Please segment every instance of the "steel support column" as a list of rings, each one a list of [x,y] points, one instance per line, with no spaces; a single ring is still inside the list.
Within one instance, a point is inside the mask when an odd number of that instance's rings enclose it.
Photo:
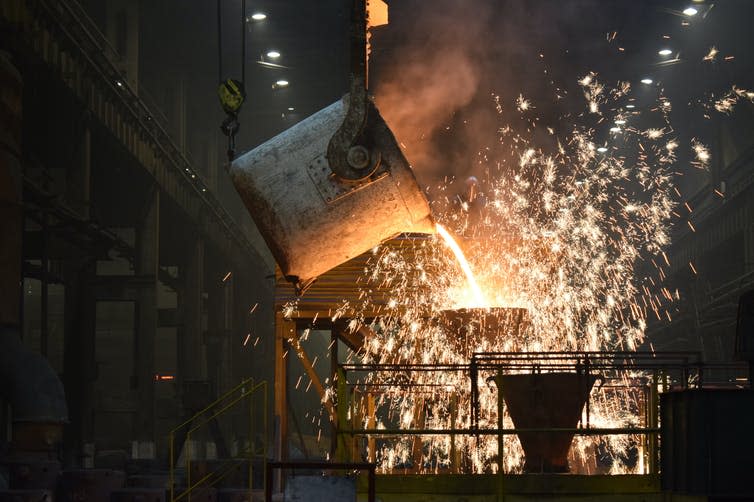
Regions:
[[[748,223],[744,225],[743,231],[744,247],[744,273],[748,273],[754,271],[754,221],[751,219],[754,218],[754,202],[750,198],[744,212],[746,216],[745,218]]]
[[[0,120],[0,204],[0,287],[0,324],[12,324],[18,326],[20,322],[20,315],[22,248],[22,174],[21,161],[22,79],[6,52],[0,52]]]
[[[93,440],[94,391],[93,386],[96,379],[95,345],[96,339],[96,301],[92,284],[95,274],[95,262],[85,256],[80,262],[67,264],[64,270],[65,286],[64,329],[64,385],[69,412],[70,424],[66,429],[64,439],[66,462],[70,465],[78,466],[84,444]]]
[[[276,459],[281,460],[287,459],[287,379],[287,357],[288,345],[286,341],[296,335],[296,329],[295,322],[285,318],[279,311],[276,315],[275,330],[275,348],[274,355],[275,361],[274,384],[274,408]]]
[[[186,260],[183,273],[183,287],[179,297],[179,305],[183,322],[179,344],[179,378],[181,382],[201,380],[206,378],[206,373],[202,349],[203,345],[202,334],[202,296],[204,288],[204,267],[205,245],[203,238],[197,237],[188,246]]]
[[[139,457],[150,458],[154,456],[155,432],[154,389],[155,359],[155,340],[158,321],[157,296],[157,278],[159,263],[160,194],[156,188],[145,209],[144,217],[138,226],[136,257],[136,274],[152,278],[145,286],[140,289],[138,296],[138,315],[135,345],[135,360],[136,384],[138,392],[138,411],[134,421],[135,427],[134,436],[139,442]]]

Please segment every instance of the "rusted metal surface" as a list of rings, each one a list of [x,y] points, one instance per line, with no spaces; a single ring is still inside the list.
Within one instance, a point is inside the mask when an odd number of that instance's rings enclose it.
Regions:
[[[578,423],[584,406],[597,376],[588,374],[559,372],[553,373],[508,374],[498,376],[498,387],[504,398],[515,427],[522,429],[549,428],[574,428]],[[520,432],[518,436],[525,454],[525,472],[568,472],[568,454],[574,434],[573,432]]]
[[[380,167],[366,180],[353,184],[335,178],[325,157],[328,141],[343,120],[345,111],[345,98],[326,108],[237,159],[229,169],[235,186],[277,261],[285,277],[302,288],[319,275],[355,257],[382,242],[403,232],[434,233],[434,227],[428,204],[417,183],[413,173],[390,131],[382,120],[373,104],[369,102],[369,113],[366,130],[372,149],[381,153]]]

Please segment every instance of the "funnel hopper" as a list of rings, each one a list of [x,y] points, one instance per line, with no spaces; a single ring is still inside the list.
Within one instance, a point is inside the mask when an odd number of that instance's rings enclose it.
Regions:
[[[352,167],[348,177],[338,176],[328,160],[328,144],[344,122],[348,108],[347,97],[313,115],[237,159],[231,164],[230,173],[236,188],[285,276],[301,288],[319,275],[390,238],[404,232],[435,233],[428,203],[395,139],[372,102],[367,102],[364,126],[359,131],[359,146],[348,151],[348,160]]]
[[[595,375],[567,372],[543,373],[502,375],[498,384],[506,403],[513,422],[517,429],[559,429],[576,427],[591,389],[597,378]],[[520,432],[518,436],[525,454],[525,472],[568,472],[568,454],[574,434],[570,432]]]

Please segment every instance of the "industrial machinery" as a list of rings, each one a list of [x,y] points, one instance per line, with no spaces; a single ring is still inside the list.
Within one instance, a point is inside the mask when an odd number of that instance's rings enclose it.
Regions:
[[[354,1],[351,32],[352,54],[350,94],[235,160],[230,169],[232,180],[286,278],[301,292],[319,275],[373,247],[383,241],[404,232],[434,233],[434,225],[427,202],[401,149],[368,95],[366,72],[366,1]]]

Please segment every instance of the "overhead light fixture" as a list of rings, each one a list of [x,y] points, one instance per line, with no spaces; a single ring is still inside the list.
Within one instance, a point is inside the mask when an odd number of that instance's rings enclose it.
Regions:
[[[641,81],[641,83],[646,84],[648,85],[653,83],[653,80],[649,78],[643,78]]]
[[[251,15],[251,19],[256,21],[260,21],[266,19],[267,17],[267,15],[261,12],[256,12]]]
[[[281,80],[276,81],[275,84],[278,87],[287,87],[289,84],[290,83],[286,80],[281,79]]]
[[[601,153],[605,153],[608,149],[607,148],[603,146],[604,147],[599,147],[598,146],[597,151]]]
[[[618,125],[622,125],[626,123],[626,121],[622,119],[617,119],[616,121],[615,119],[615,124]]]
[[[687,7],[687,8],[683,10],[683,14],[684,14],[687,16],[693,16],[697,14],[698,12],[696,8],[692,7]]]
[[[270,58],[273,59],[279,58],[281,55],[282,54],[278,51],[274,50],[269,50],[266,55]]]
[[[662,50],[658,51],[658,54],[662,56],[666,56],[672,54],[672,50],[666,48],[664,49],[660,49]]]
[[[611,128],[610,127],[610,132],[616,133],[621,131],[621,128],[616,126]]]
[[[629,104],[625,106],[625,108],[630,109],[634,109],[635,107],[635,105],[631,104]]]
[[[293,111],[296,109],[293,107],[288,107],[288,111]]]

